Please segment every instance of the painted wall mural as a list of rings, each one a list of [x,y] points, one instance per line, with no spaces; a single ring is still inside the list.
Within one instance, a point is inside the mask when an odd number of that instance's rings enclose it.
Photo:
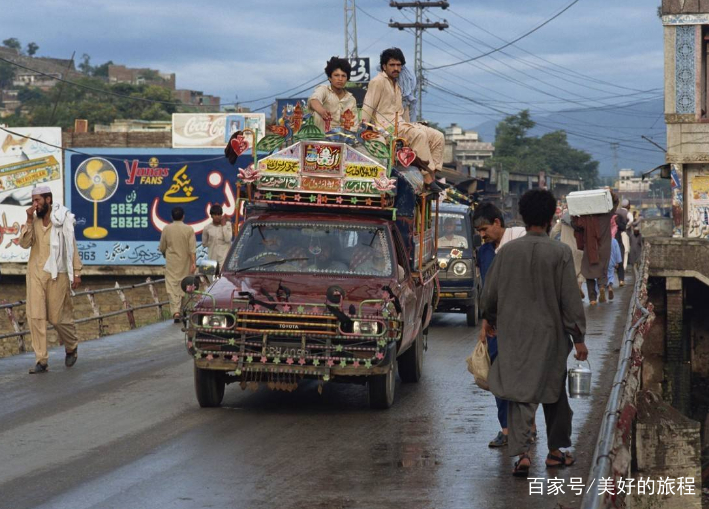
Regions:
[[[31,190],[38,185],[46,185],[51,189],[54,199],[60,203],[64,201],[64,183],[61,150],[25,137],[30,137],[57,146],[62,144],[60,128],[16,128],[10,129],[22,137],[0,131],[0,262],[25,263],[29,258],[29,250],[22,249],[19,245],[20,226],[26,222],[26,209],[32,204]]]
[[[687,199],[688,203],[687,226],[687,237],[694,238],[709,238],[709,167],[703,165],[696,170],[692,171],[688,174],[688,188]]]

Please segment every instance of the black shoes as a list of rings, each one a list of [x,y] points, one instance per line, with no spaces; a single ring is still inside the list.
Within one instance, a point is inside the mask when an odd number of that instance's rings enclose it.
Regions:
[[[29,374],[39,374],[49,372],[48,365],[42,364],[38,362],[35,366],[36,367],[29,369]]]
[[[78,348],[77,348],[72,352],[66,352],[65,362],[65,366],[68,368],[72,367],[76,362],[78,357]]]

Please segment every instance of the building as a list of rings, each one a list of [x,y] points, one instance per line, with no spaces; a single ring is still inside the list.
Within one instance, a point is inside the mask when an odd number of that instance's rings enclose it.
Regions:
[[[186,89],[180,89],[175,91],[174,94],[175,99],[187,105],[202,106],[208,106],[217,111],[220,109],[220,97],[205,94],[201,91],[198,91]]]
[[[479,136],[477,132],[463,129],[454,123],[444,129],[444,134],[446,142],[446,148],[449,158],[452,153],[452,161],[458,162],[464,166],[484,167],[486,161],[494,155],[494,144],[480,141]],[[444,160],[449,160],[444,156]]]
[[[628,193],[647,193],[650,191],[651,179],[645,179],[635,176],[635,171],[631,169],[621,169],[619,172],[619,177],[614,186],[621,194]]]
[[[20,54],[17,50],[0,46],[0,57],[33,70],[26,69],[19,67],[15,67],[14,72],[13,87],[22,87],[26,86],[37,87],[45,91],[54,87],[57,82],[56,78],[60,78],[74,80],[84,75],[76,71],[73,60],[67,59],[60,59],[44,57],[32,57]]]
[[[172,132],[172,121],[150,121],[131,119],[117,119],[109,125],[104,125],[98,124],[94,126],[94,132],[152,132],[163,131]]]
[[[176,78],[174,73],[163,73],[157,70],[146,68],[129,68],[123,65],[114,65],[112,64],[108,66],[108,80],[110,84],[121,83],[127,83],[135,85],[154,85],[170,89],[175,91]]]

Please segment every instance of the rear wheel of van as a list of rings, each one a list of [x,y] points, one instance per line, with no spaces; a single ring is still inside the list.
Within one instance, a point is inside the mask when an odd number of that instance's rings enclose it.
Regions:
[[[225,391],[225,381],[222,373],[218,371],[201,369],[196,366],[194,368],[194,381],[196,394],[200,407],[220,407]]]
[[[368,378],[368,386],[370,407],[374,409],[389,409],[393,404],[395,395],[396,379],[396,362],[394,361],[390,366],[389,370],[386,374],[378,375],[373,375]]]
[[[424,350],[423,330],[421,328],[413,344],[407,351],[399,357],[398,362],[399,375],[403,383],[415,383],[419,381],[422,375]]]

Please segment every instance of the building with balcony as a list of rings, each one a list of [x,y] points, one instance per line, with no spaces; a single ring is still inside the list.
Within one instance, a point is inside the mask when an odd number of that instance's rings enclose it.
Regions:
[[[452,156],[452,160],[465,166],[481,167],[485,166],[485,162],[494,155],[494,144],[480,141],[478,133],[470,130],[465,130],[454,123],[444,129],[444,134],[446,142],[446,149],[448,153],[448,158]],[[446,156],[443,160],[447,160]]]

